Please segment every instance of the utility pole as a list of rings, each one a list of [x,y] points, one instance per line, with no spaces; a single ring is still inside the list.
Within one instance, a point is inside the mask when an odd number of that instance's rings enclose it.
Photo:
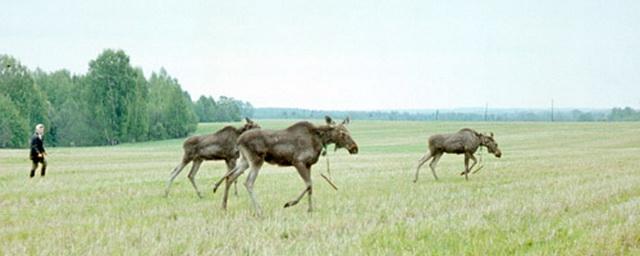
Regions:
[[[551,103],[551,122],[554,122],[554,101],[552,98]]]
[[[488,102],[486,102],[485,107],[484,116],[484,120],[486,123],[488,116]]]
[[[438,120],[439,110],[436,110],[435,115],[435,120],[437,121]]]

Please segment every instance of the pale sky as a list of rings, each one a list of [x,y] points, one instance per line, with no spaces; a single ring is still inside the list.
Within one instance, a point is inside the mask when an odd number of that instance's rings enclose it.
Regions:
[[[602,1],[584,0],[562,1],[523,1],[505,0],[483,1],[345,1],[341,0],[307,1],[137,1],[129,0],[89,1],[18,1],[0,0],[0,52],[14,56],[31,69],[38,67],[48,72],[66,68],[74,73],[87,73],[89,61],[96,58],[104,48],[123,49],[131,58],[132,65],[143,69],[147,75],[164,67],[196,100],[200,95],[229,96],[250,102],[257,107],[285,107],[344,110],[411,109],[481,107],[486,103],[495,108],[520,107],[547,108],[553,98],[557,107],[605,108],[620,106],[640,107],[640,1]]]

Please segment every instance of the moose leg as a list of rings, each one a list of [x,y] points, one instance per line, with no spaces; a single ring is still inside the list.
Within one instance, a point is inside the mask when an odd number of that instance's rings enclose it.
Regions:
[[[285,208],[296,205],[302,198],[306,193],[308,193],[309,201],[309,206],[308,211],[311,212],[312,210],[312,184],[310,174],[310,168],[302,164],[296,164],[295,166],[298,172],[304,181],[306,186],[305,190],[295,199],[286,203],[283,208]]]
[[[195,160],[194,161],[192,167],[188,175],[188,177],[197,194],[199,198],[202,198],[202,196],[195,182],[195,177],[198,171],[201,164],[202,164],[203,160],[199,159]]]
[[[250,172],[245,183],[246,188],[249,193],[252,203],[257,215],[260,216],[262,215],[262,211],[260,206],[256,199],[255,194],[253,190],[254,183],[257,177],[259,171],[263,163],[262,159],[251,163]],[[229,180],[227,184],[229,184],[230,181]]]
[[[471,171],[477,163],[477,161],[473,154],[469,153],[465,153],[465,171],[461,172],[460,175],[464,175],[470,173]],[[468,160],[471,160],[472,162],[471,166],[469,166],[468,165]],[[468,166],[468,168],[466,167]]]
[[[234,159],[226,159],[225,162],[227,166],[227,170],[228,172],[234,169],[236,163]],[[237,185],[237,178],[236,181],[234,183],[234,195],[237,196],[238,196]]]
[[[468,180],[468,174],[470,169],[469,168],[469,153],[465,153],[465,158],[464,160],[465,170],[460,174],[465,176],[465,180]]]
[[[469,172],[467,173],[471,172],[477,163],[477,161],[474,155],[472,154],[470,154],[469,157],[471,159],[472,163],[467,172]]]
[[[243,168],[242,172],[248,168],[248,164],[244,158],[243,157],[239,159],[238,159],[234,165],[234,168],[230,170],[219,180],[214,184],[213,193],[215,193],[216,192],[218,187],[220,186],[222,182],[229,178],[229,177],[233,175],[233,173],[240,167],[238,166],[243,166],[244,170]]]
[[[238,177],[248,168],[249,168],[249,165],[245,158],[241,158],[236,166],[217,183],[215,188],[214,189],[214,193],[221,181],[226,181],[225,185],[225,189],[223,197],[223,203],[222,208],[226,210],[228,198],[228,192],[230,187],[230,183],[232,182],[236,182]]]
[[[169,190],[174,180],[177,176],[183,169],[186,165],[188,165],[191,160],[184,158],[183,158],[182,162],[177,166],[174,169],[170,175],[170,177],[168,181],[167,180],[167,185],[165,191],[165,197],[167,197],[169,193]]]
[[[307,165],[306,167],[307,173],[308,181],[305,181],[305,183],[308,187],[308,193],[309,205],[308,212],[312,212],[312,185],[310,173],[311,171],[311,165]]]
[[[414,183],[417,182],[419,174],[419,171],[422,165],[428,161],[428,160],[432,158],[432,154],[431,156],[430,152],[426,152],[428,153],[417,162],[419,162],[417,168],[416,167],[416,172],[415,176]]]
[[[440,159],[442,157],[443,153],[439,153],[435,155],[434,154],[433,159],[429,165],[430,168],[435,179],[436,180],[438,180],[438,178],[436,174],[435,167]]]

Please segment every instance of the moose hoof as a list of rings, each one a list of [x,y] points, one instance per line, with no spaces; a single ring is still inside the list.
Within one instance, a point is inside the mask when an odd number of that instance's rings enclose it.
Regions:
[[[295,202],[287,202],[284,206],[284,208],[287,208],[296,204]]]

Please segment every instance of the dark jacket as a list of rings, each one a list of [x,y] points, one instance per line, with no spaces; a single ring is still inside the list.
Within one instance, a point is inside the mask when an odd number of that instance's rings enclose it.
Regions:
[[[42,139],[39,137],[37,133],[34,133],[34,134],[31,138],[30,146],[31,144],[30,158],[33,159],[39,158],[38,155],[46,152],[44,148]]]

